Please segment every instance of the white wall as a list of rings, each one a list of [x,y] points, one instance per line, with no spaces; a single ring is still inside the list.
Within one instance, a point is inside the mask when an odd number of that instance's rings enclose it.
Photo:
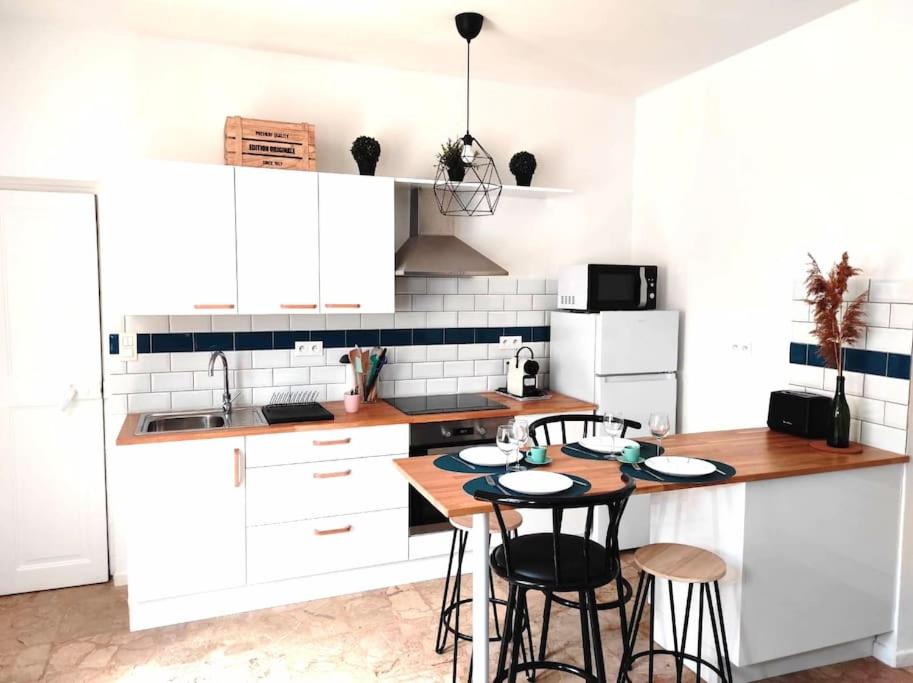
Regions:
[[[913,195],[910,170],[913,145],[913,5],[906,0],[863,0],[772,41],[640,98],[637,102],[632,250],[633,260],[663,266],[662,306],[684,310],[682,357],[681,424],[684,431],[765,424],[769,391],[786,385],[792,285],[810,251],[828,265],[844,250],[873,278],[913,279]],[[904,584],[900,593],[896,650],[913,660],[913,487],[907,487]],[[746,362],[728,351],[733,341],[751,343],[753,354]]]

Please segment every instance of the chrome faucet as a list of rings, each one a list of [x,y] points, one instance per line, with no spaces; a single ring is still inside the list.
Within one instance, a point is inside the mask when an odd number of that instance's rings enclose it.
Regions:
[[[214,367],[217,358],[221,358],[223,367],[224,383],[224,389],[222,397],[222,409],[224,414],[230,414],[232,407],[232,398],[229,389],[229,384],[228,363],[226,357],[222,351],[214,351],[211,356],[209,362],[208,373],[211,378],[214,374]]]

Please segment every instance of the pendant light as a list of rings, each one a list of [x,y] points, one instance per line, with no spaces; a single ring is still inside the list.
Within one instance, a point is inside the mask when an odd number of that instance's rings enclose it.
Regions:
[[[461,143],[460,162],[450,161],[449,166],[445,158],[439,161],[433,189],[440,213],[450,216],[473,216],[492,215],[496,210],[502,189],[502,185],[494,161],[482,145],[469,131],[470,41],[479,35],[484,19],[482,15],[474,12],[457,14],[455,20],[457,31],[467,42],[466,71],[466,133],[458,139]]]

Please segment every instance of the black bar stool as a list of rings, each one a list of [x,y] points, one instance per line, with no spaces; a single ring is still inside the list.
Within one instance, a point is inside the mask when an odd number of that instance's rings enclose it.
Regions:
[[[654,655],[674,656],[676,669],[676,681],[681,681],[686,660],[695,664],[696,680],[700,680],[702,667],[706,667],[720,677],[722,683],[732,683],[733,681],[718,581],[726,574],[726,563],[713,552],[692,546],[670,543],[659,543],[642,547],[635,552],[634,559],[641,571],[634,603],[629,643],[625,650],[617,679],[619,683],[630,681],[628,673],[638,658],[649,657],[648,680],[653,681]],[[656,649],[654,642],[656,578],[664,579],[668,582],[670,614],[672,625],[673,650]],[[717,658],[716,666],[702,657],[703,624],[705,596],[710,617]],[[697,638],[697,655],[685,653],[694,587],[699,590]],[[684,620],[680,641],[678,637],[673,588],[675,582],[688,584]],[[649,596],[650,607],[649,649],[635,652],[638,628]]]
[[[443,654],[446,648],[448,636],[453,633],[454,641],[454,648],[452,670],[452,682],[456,683],[457,677],[459,644],[461,640],[471,642],[472,637],[471,633],[460,631],[460,606],[472,603],[472,598],[461,598],[461,581],[463,560],[472,523],[472,516],[463,516],[450,519],[453,530],[447,573],[442,598],[435,648],[436,654]],[[496,597],[492,573],[489,568],[490,597],[489,601],[495,626],[495,635],[488,638],[490,642],[500,642],[502,635],[498,613],[498,606],[507,607],[507,601]],[[508,535],[516,537],[523,520],[522,515],[515,511],[505,511],[505,528]],[[528,616],[525,622],[529,650],[532,654],[532,638]],[[500,534],[501,530],[496,520],[492,516],[489,523],[491,533]],[[472,677],[472,664],[470,664],[469,677]],[[526,659],[526,645],[524,645],[524,662]]]

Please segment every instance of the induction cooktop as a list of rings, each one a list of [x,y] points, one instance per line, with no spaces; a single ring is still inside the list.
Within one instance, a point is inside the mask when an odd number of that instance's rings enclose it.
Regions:
[[[421,415],[454,412],[495,410],[507,408],[506,406],[477,393],[467,393],[463,394],[437,395],[393,398],[385,400],[399,410],[408,415]]]

